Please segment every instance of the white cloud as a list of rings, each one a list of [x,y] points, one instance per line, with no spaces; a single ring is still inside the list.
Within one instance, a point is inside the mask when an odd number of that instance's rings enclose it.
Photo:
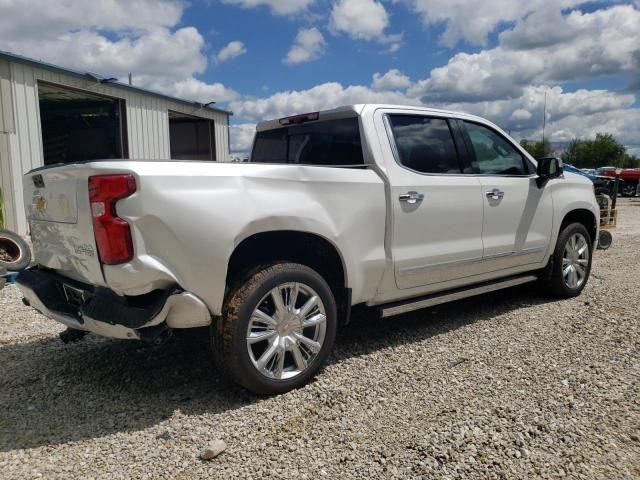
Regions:
[[[366,86],[356,85],[344,87],[339,83],[335,82],[321,84],[307,90],[289,91],[279,92],[267,98],[245,99],[231,102],[230,107],[238,117],[256,121],[272,118],[278,118],[297,113],[309,112],[332,108],[342,105],[361,103],[386,103],[419,104],[419,100],[408,97],[400,92],[377,92]]]
[[[0,0],[0,44],[4,50],[82,71],[90,71],[124,80],[131,71],[135,85],[194,100],[222,102],[237,98],[236,92],[218,83],[208,84],[195,78],[206,70],[205,40],[195,27],[174,28],[180,21],[183,11],[183,2],[160,0],[114,0],[92,3],[77,1],[58,2],[53,9],[50,2],[42,0],[19,1]]]
[[[589,90],[583,89],[573,92],[566,92],[560,87],[529,86],[525,88],[520,96],[514,98],[492,101],[447,103],[443,102],[430,102],[427,106],[471,113],[487,118],[520,138],[540,138],[545,90],[547,94],[547,137],[555,141],[563,141],[577,137],[592,137],[598,132],[611,132],[624,143],[637,143],[636,132],[640,130],[640,109],[630,107],[636,102],[633,94],[620,94],[605,90]],[[400,91],[376,91],[371,88],[359,85],[343,86],[338,83],[325,83],[306,90],[279,92],[267,98],[241,99],[231,102],[231,107],[237,116],[252,121],[232,134],[238,139],[232,141],[238,151],[245,151],[241,147],[248,149],[252,135],[249,131],[254,122],[266,119],[278,118],[293,114],[332,108],[342,105],[360,103],[381,103],[421,105],[420,100]]]
[[[581,79],[606,74],[626,72],[637,75],[640,68],[640,57],[638,53],[640,42],[640,12],[629,5],[620,5],[608,9],[585,13],[577,11],[555,18],[556,29],[570,32],[569,39],[562,36],[546,37],[545,17],[533,14],[500,35],[501,43],[497,47],[472,54],[458,53],[451,58],[446,66],[433,69],[428,79],[418,82],[411,93],[442,101],[474,101],[518,97],[527,85]]]
[[[231,152],[246,153],[250,151],[255,133],[256,123],[243,123],[241,124],[231,125],[230,128]]]
[[[145,30],[161,27],[171,27],[177,24],[183,14],[184,2],[171,0],[115,0],[92,2],[77,0],[58,1],[54,4],[49,0],[0,0],[0,30],[3,39],[40,38],[42,39],[76,30],[96,29],[101,30]]]
[[[510,117],[511,120],[515,122],[524,121],[531,119],[532,115],[528,110],[520,108],[514,110]]]
[[[448,47],[453,47],[461,38],[473,44],[486,44],[488,35],[496,29],[502,23],[515,21],[523,18],[531,12],[546,8],[551,5],[555,9],[559,10],[584,3],[589,0],[555,0],[551,3],[547,0],[484,0],[480,3],[467,0],[400,0],[409,4],[414,11],[421,15],[423,22],[427,25],[444,23],[446,27],[439,42]]]
[[[408,76],[404,75],[397,69],[391,69],[384,74],[374,73],[372,85],[373,90],[380,91],[404,89],[410,87],[412,83]]]
[[[218,62],[223,62],[227,60],[235,58],[247,52],[247,50],[243,42],[239,41],[231,41],[218,52],[215,57]]]
[[[264,6],[268,7],[274,14],[281,15],[288,15],[305,11],[309,6],[315,2],[315,0],[222,0],[223,3],[241,6],[244,8],[254,8]]]
[[[123,78],[131,71],[138,82],[143,77],[161,76],[177,79],[204,72],[207,64],[206,56],[202,52],[204,40],[198,31],[192,27],[184,27],[173,32],[163,27],[158,27],[134,36],[123,36],[113,41],[101,34],[93,31],[83,30],[56,35],[45,41],[41,41],[30,37],[8,40],[8,50],[39,59],[44,59],[49,62],[85,71],[91,71]]]
[[[399,48],[402,38],[402,34],[395,34],[391,35],[384,33],[390,23],[389,15],[383,4],[375,0],[338,0],[332,7],[330,22],[330,27],[333,32],[345,34],[356,40],[375,40],[384,43],[389,43],[393,44],[391,50],[395,51]]]
[[[206,103],[213,101],[217,103],[225,103],[239,98],[239,94],[234,90],[225,86],[218,82],[208,83],[192,77],[182,80],[160,79],[156,80],[152,79],[146,79],[145,83],[147,87],[153,90],[162,92],[175,97]]]
[[[549,133],[562,129],[567,130],[566,119],[570,117],[576,134],[587,135],[588,131],[585,126],[594,116],[613,115],[632,106],[635,100],[635,96],[631,94],[620,94],[605,90],[591,90],[581,89],[574,92],[564,92],[562,88],[557,86],[552,88],[540,86],[531,86],[525,88],[519,97],[509,99],[468,103],[468,102],[440,104],[445,108],[479,115],[491,120],[506,130],[512,130],[521,132],[521,136],[527,136],[533,133],[539,134],[542,123],[545,91],[547,95],[547,124]]]
[[[326,42],[321,32],[316,28],[300,29],[297,34],[294,42],[283,61],[288,64],[297,64],[311,61],[316,59],[323,55],[326,47]]]

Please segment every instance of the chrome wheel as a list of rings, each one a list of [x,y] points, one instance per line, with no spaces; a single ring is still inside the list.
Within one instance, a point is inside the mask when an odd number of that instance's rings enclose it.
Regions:
[[[293,282],[282,284],[274,288],[261,299],[251,316],[247,330],[246,342],[249,355],[254,367],[264,376],[274,379],[289,379],[300,374],[308,368],[320,351],[324,342],[327,320],[324,304],[317,293],[310,287],[302,283]]]
[[[590,255],[588,243],[585,237],[580,233],[573,233],[569,238],[565,246],[562,263],[562,274],[566,286],[572,289],[576,289],[582,286],[587,277]]]

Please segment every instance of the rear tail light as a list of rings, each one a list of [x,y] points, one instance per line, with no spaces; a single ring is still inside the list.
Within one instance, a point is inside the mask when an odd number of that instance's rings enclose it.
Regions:
[[[126,221],[116,215],[116,202],[131,195],[136,191],[136,182],[133,175],[125,174],[108,175],[94,176],[89,178],[89,191],[95,239],[100,259],[103,264],[112,265],[128,262],[133,258],[133,245],[130,227]]]

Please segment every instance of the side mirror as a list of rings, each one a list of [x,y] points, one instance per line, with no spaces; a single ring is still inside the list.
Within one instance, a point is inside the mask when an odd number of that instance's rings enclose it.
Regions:
[[[540,189],[551,179],[562,176],[564,167],[562,161],[556,157],[546,157],[537,159],[538,164],[537,167],[537,172],[538,177],[535,181]]]

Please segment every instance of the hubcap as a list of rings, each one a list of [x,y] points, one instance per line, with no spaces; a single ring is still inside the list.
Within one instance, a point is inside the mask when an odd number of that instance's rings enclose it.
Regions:
[[[321,350],[326,332],[326,314],[324,306],[318,294],[310,287],[301,283],[293,282],[279,285],[264,296],[252,314],[247,331],[247,347],[250,358],[255,368],[264,376],[277,379],[289,379],[305,371]]]
[[[566,285],[572,289],[577,289],[585,282],[587,275],[587,271],[589,263],[589,251],[588,244],[584,236],[580,233],[576,233],[571,236],[566,243],[563,257],[562,268],[563,278]]]

